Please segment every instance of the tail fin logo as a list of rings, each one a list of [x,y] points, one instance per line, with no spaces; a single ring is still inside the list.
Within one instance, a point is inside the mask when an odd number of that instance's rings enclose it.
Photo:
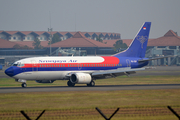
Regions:
[[[148,39],[148,37],[146,36],[139,36],[139,35],[135,38],[141,43],[141,47],[143,50],[143,45]]]

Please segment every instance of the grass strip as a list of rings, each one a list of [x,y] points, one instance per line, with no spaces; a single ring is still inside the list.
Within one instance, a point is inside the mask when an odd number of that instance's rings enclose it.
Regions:
[[[128,107],[128,106],[132,107],[145,106],[168,106],[179,105],[180,97],[179,95],[180,91],[179,89],[172,89],[168,90],[139,90],[107,91],[82,91],[60,92],[47,92],[25,93],[16,93],[0,94],[0,104],[1,110],[28,110],[49,109],[84,109],[84,108],[88,109],[92,109],[96,107],[104,108],[119,107],[119,106],[124,107]]]

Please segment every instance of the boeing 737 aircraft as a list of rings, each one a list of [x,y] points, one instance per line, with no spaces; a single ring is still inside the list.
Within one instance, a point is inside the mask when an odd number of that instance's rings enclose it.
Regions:
[[[98,79],[102,79],[110,77],[114,77],[122,75],[127,75],[135,73],[135,71],[146,70],[142,67],[147,65],[149,60],[155,60],[151,59],[145,58],[145,54],[149,36],[151,22],[145,22],[142,26],[132,42],[128,49],[124,51],[111,56],[86,56],[72,57],[74,56],[68,57],[40,57],[26,58],[15,62],[12,66],[5,70],[5,73],[9,76],[15,79],[15,81],[22,83],[22,87],[26,87],[26,80],[34,80],[39,83],[52,83],[56,80],[68,80],[67,85],[72,87],[76,84],[87,84],[87,86],[95,86],[94,80]]]

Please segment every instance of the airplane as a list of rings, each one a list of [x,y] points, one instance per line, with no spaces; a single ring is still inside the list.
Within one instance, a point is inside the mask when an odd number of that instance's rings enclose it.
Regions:
[[[74,57],[76,56],[60,57],[51,56],[45,57],[37,57],[27,58],[14,62],[13,65],[5,70],[5,74],[15,79],[15,81],[22,83],[21,87],[27,87],[26,80],[34,80],[39,83],[52,83],[57,80],[68,80],[67,83],[68,86],[71,87],[75,86],[75,84],[87,84],[87,86],[95,86],[94,80],[98,79],[102,79],[124,75],[129,75],[137,72],[134,71],[146,70],[145,68],[141,68],[147,65],[150,60],[165,58],[164,57],[151,59],[145,58],[146,49],[150,32],[151,22],[145,22],[142,26],[130,45],[125,51],[116,54],[111,56],[82,56]]]

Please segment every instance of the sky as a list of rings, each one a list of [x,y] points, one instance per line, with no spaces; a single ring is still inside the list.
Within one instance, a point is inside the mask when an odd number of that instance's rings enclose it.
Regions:
[[[171,29],[176,32],[180,35],[180,0],[0,0],[0,30],[9,31],[47,31],[50,26],[53,28],[53,31],[65,31],[72,32],[76,31],[87,32],[103,32],[120,33],[122,39],[133,39],[136,34],[144,22],[152,22],[150,36],[150,38],[157,38],[162,36]]]

